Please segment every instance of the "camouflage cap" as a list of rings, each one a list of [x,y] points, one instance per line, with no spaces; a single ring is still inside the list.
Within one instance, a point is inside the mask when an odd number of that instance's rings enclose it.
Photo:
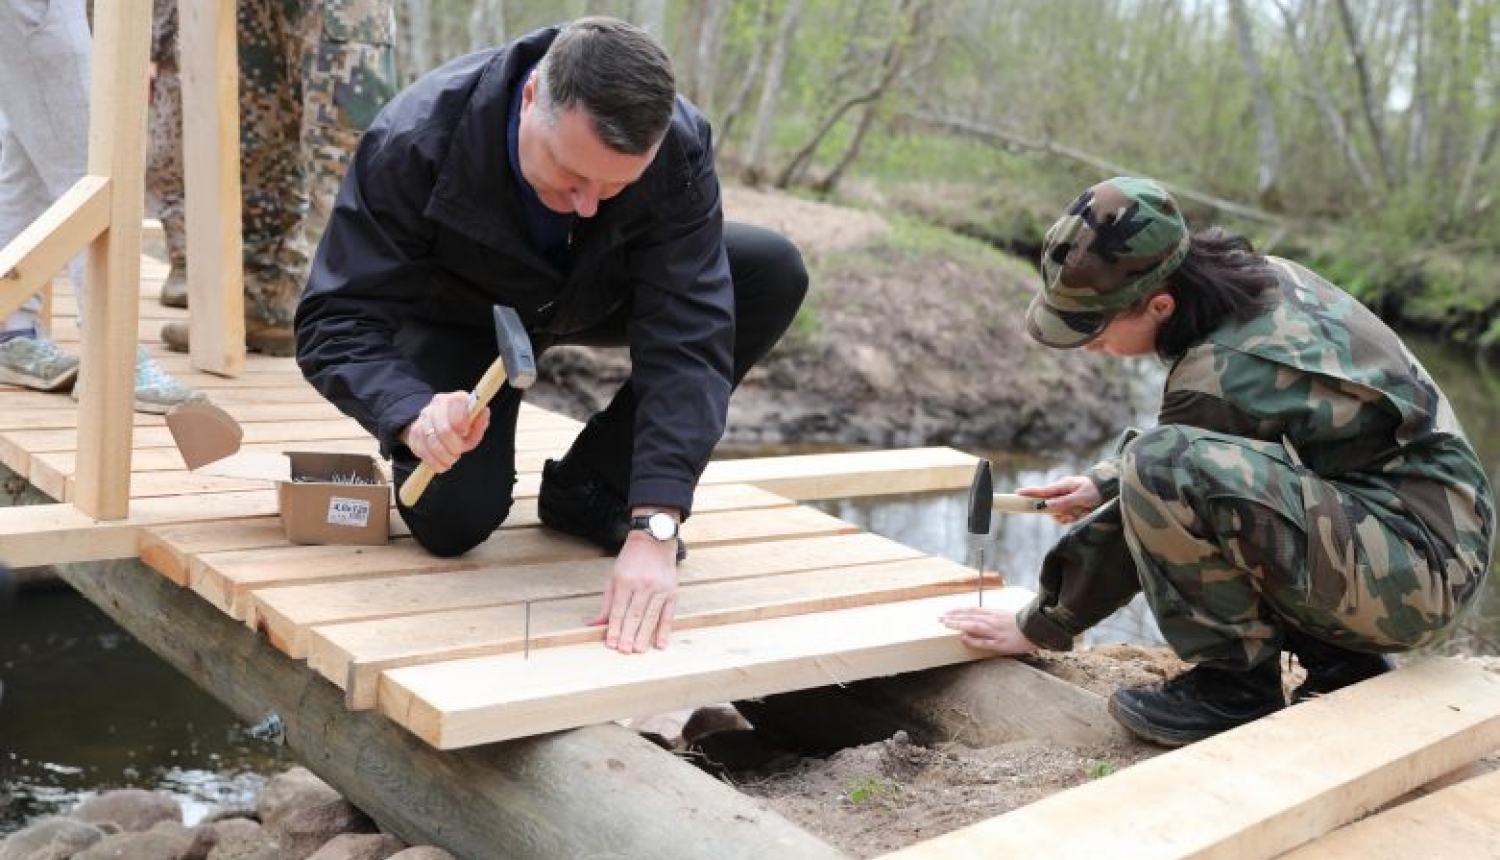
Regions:
[[[1095,185],[1080,195],[1046,234],[1041,259],[1043,286],[1027,310],[1027,330],[1031,337],[1045,345],[1063,349],[1082,346],[1101,333],[1114,314],[1161,287],[1185,257],[1190,244],[1189,233],[1179,209],[1168,192],[1153,180],[1118,176]]]

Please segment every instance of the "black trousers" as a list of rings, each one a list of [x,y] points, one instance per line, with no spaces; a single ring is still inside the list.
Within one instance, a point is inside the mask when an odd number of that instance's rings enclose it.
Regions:
[[[398,506],[415,539],[427,550],[440,557],[462,554],[485,540],[504,520],[512,507],[515,481],[515,430],[523,392],[505,385],[490,404],[492,422],[480,444],[430,484],[415,509]],[[808,279],[800,254],[792,243],[770,230],[726,221],[723,236],[734,289],[736,315],[733,382],[736,386],[750,369],[769,352],[789,326],[806,294]],[[628,379],[605,409],[591,417],[565,457],[571,465],[578,462],[624,495],[628,489],[634,446],[635,396]],[[492,336],[456,330],[451,337],[425,338],[421,354],[412,356],[437,391],[469,390],[495,357]],[[559,343],[626,347],[626,308],[600,325]],[[419,460],[404,446],[397,450],[392,467],[398,488],[416,468]]]

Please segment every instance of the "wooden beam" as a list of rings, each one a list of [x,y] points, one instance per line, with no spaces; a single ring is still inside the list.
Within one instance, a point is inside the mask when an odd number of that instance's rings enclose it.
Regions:
[[[131,440],[140,264],[140,229],[143,216],[146,119],[146,75],[152,11],[150,0],[119,0],[99,5],[95,15],[91,90],[88,174],[110,177],[109,229],[91,243],[88,254],[86,316],[89,334],[82,343],[78,489],[76,505],[95,519],[114,520],[126,517],[129,509]]]
[[[239,376],[245,364],[238,75],[235,0],[179,0],[180,74],[184,117],[183,144],[191,358],[194,368],[227,376]]]
[[[670,648],[606,661],[598,643],[546,649],[528,655],[506,654],[391,670],[382,676],[378,693],[379,709],[437,748],[454,749],[593,723],[625,713],[663,711],[969,661],[983,656],[961,645],[958,635],[937,620],[947,610],[972,603],[972,595],[953,596],[870,606],[692,630],[675,635]]]
[[[524,652],[572,644],[604,641],[604,627],[584,624],[599,610],[601,590],[563,598],[321,626],[309,629],[308,664],[346,692],[346,702],[353,710],[376,706],[378,676],[386,670],[476,656]],[[950,594],[975,588],[975,572],[944,559],[930,558],[846,568],[808,570],[751,579],[686,584],[679,590],[673,635],[698,628]],[[999,589],[999,577],[992,574],[990,587]]]
[[[703,477],[702,483],[747,483],[797,501],[874,496],[961,488],[970,486],[976,457],[948,447],[923,448],[788,456],[716,461],[710,463]]]
[[[960,858],[1029,857],[1130,860],[1173,860],[1214,857],[1269,858],[1278,856],[1500,747],[1500,677],[1469,661],[1431,659],[1314,700],[994,818],[884,856],[886,860],[956,860]]]
[[[81,178],[37,219],[0,251],[0,320],[9,315],[32,295],[40,291],[61,271],[108,227],[111,202],[110,181],[107,177],[88,175]]]
[[[1499,770],[1443,788],[1436,792],[1341,828],[1281,857],[1280,860],[1413,860],[1417,858],[1464,858],[1468,860],[1500,860],[1500,774]]]
[[[410,844],[435,844],[463,860],[547,860],[588,857],[648,857],[654,860],[841,860],[844,855],[752,800],[619,726],[612,724],[441,754],[375,712],[347,712],[339,691],[301,665],[266,647],[262,638],[134,561],[64,567],[61,576],[135,637],[250,724],[278,715],[285,745],[307,766],[388,831]]]

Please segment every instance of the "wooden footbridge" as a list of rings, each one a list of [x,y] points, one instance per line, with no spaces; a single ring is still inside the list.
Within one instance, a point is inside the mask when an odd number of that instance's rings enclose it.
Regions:
[[[584,621],[596,608],[611,561],[586,544],[540,528],[533,508],[540,462],[565,450],[578,423],[528,407],[519,426],[520,502],[491,540],[458,560],[427,557],[395,522],[388,546],[292,546],[281,536],[274,489],[259,481],[190,473],[160,418],[129,413],[131,356],[138,342],[242,423],[247,450],[375,451],[372,440],[305,386],[290,359],[245,358],[240,343],[236,193],[220,181],[239,163],[224,106],[233,105],[232,2],[183,3],[193,325],[192,358],[162,352],[155,333],[174,313],[156,303],[164,266],[141,255],[140,125],[148,2],[124,0],[97,9],[91,174],[22,237],[0,251],[0,311],[7,312],[88,246],[90,338],[79,341],[76,304],[65,287],[52,298],[52,332],[82,356],[90,383],[81,401],[0,386],[0,463],[17,506],[0,508],[0,558],[16,566],[54,565],[65,580],[245,720],[272,726],[302,761],[403,840],[440,845],[464,860],[504,857],[837,858],[839,851],[617,724],[623,718],[722,701],[834,685],[909,683],[927,714],[961,715],[965,741],[992,742],[1042,733],[1084,740],[1113,731],[1097,698],[1012,660],[981,661],[935,620],[944,608],[973,601],[974,572],[865,532],[800,504],[805,499],[965,487],[974,460],[949,448],[712,463],[689,522],[676,634],[669,650],[627,657],[605,649]],[[1371,857],[1394,845],[1395,856],[1494,857],[1500,843],[1495,774],[1436,785],[1500,747],[1500,679],[1466,662],[1430,660],[891,856],[904,858],[1051,857]]]

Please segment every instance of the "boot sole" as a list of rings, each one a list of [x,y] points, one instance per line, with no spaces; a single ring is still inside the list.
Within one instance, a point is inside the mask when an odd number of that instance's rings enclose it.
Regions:
[[[1194,732],[1179,732],[1154,726],[1132,712],[1118,705],[1115,697],[1110,697],[1107,703],[1107,710],[1118,723],[1140,739],[1162,746],[1172,748],[1180,748],[1213,735]]]

